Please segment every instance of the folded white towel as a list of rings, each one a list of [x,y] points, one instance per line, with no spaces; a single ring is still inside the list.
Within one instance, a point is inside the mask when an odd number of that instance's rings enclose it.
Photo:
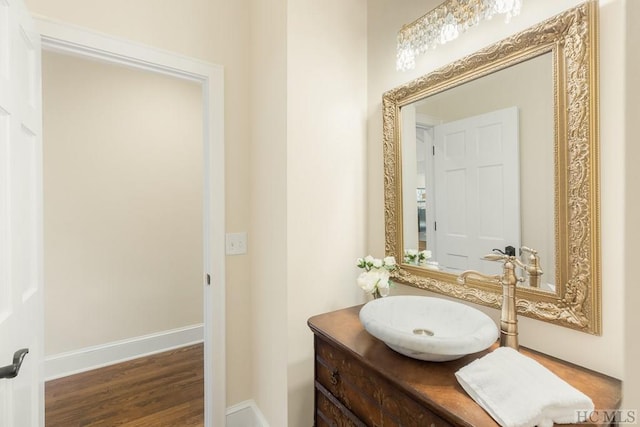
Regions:
[[[551,426],[555,423],[574,423],[580,421],[580,416],[584,417],[593,411],[594,405],[590,398],[561,379],[539,363],[511,348],[501,347],[462,368],[455,374],[458,381],[467,393],[503,427]]]

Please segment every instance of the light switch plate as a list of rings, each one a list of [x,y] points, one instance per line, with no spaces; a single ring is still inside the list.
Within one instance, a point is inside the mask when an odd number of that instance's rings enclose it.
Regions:
[[[226,255],[238,255],[247,253],[247,232],[240,232],[238,233],[226,233]]]

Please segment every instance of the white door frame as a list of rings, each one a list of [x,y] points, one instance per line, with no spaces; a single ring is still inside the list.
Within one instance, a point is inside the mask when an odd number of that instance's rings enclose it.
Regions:
[[[36,23],[42,39],[42,49],[118,64],[197,82],[202,86],[203,98],[204,207],[203,242],[204,265],[203,280],[204,305],[205,401],[205,426],[224,426],[226,409],[226,360],[225,337],[225,259],[224,244],[225,226],[224,143],[224,88],[223,67],[107,35],[97,33],[81,28],[36,17]],[[210,285],[207,285],[206,274],[210,274]]]

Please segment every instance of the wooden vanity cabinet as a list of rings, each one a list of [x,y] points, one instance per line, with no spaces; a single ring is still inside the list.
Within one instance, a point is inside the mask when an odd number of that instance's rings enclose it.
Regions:
[[[454,373],[475,359],[483,356],[486,352],[477,353],[451,362],[427,362],[415,360],[396,353],[364,330],[358,317],[361,305],[313,317],[307,322],[314,334],[315,356],[315,427],[384,427],[497,426],[496,422],[465,393],[455,378]],[[592,398],[597,409],[614,409],[619,407],[621,400],[621,385],[620,381],[527,349],[521,349],[522,353],[533,358],[559,376]],[[580,424],[585,425],[605,425],[601,424]]]
[[[394,383],[370,368],[366,364],[320,337],[315,336],[316,357],[315,361],[316,377],[316,426],[390,426],[399,425],[417,427],[434,425],[439,426],[447,426],[452,425],[420,402],[414,399]]]

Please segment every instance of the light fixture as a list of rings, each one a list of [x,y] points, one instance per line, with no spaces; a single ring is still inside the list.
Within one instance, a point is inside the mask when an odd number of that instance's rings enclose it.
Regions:
[[[410,24],[403,26],[398,34],[397,55],[397,70],[407,70],[415,67],[415,57],[440,44],[444,44],[457,38],[459,34],[476,25],[483,20],[491,19],[495,15],[506,15],[506,21],[519,14],[523,0],[448,0]]]

